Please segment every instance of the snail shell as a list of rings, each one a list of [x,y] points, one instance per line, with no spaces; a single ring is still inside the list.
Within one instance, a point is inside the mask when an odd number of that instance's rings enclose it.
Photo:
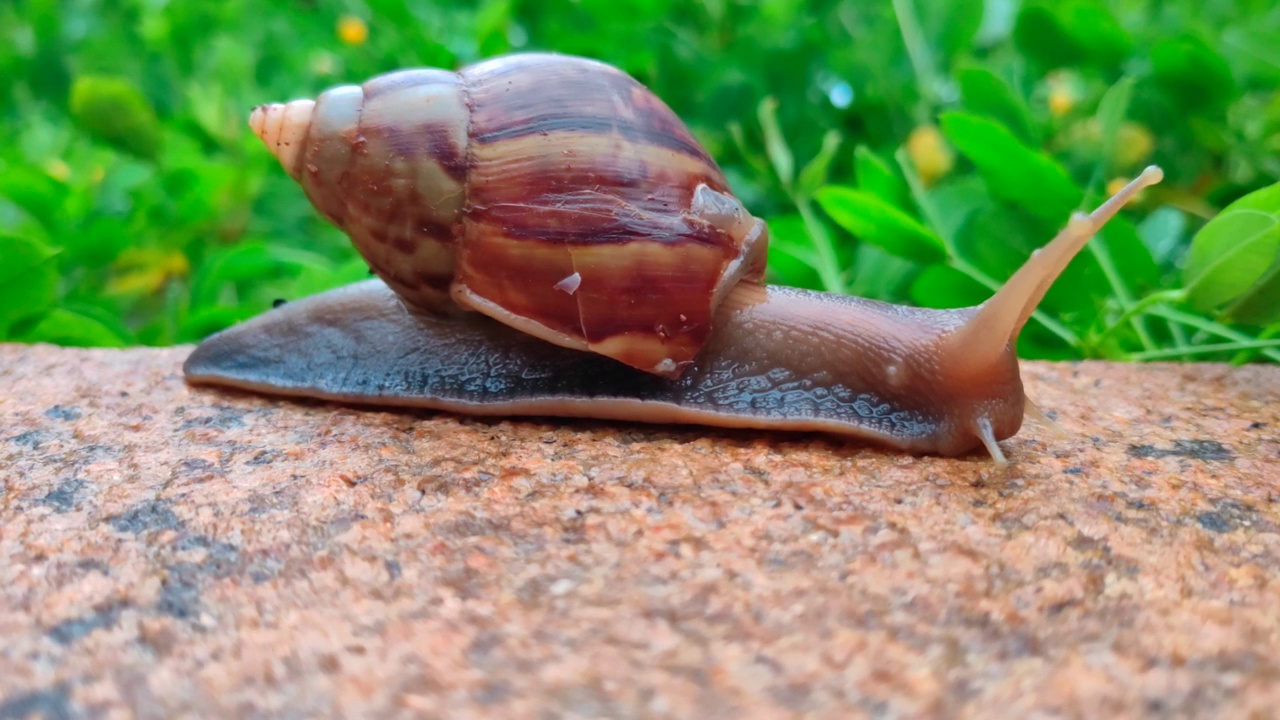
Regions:
[[[625,72],[589,59],[546,54],[522,54],[485,61],[454,72],[431,69],[402,70],[326,91],[316,99],[261,106],[252,112],[250,124],[325,217],[346,232],[372,269],[409,305],[433,312],[475,311],[556,345],[603,354],[643,371],[676,378],[706,344],[717,307],[738,282],[762,282],[768,245],[766,227],[734,197],[722,172],[668,106]]]

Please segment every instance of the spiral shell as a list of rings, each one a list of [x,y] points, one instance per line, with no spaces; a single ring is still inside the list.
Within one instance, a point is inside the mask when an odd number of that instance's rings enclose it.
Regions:
[[[766,227],[733,196],[724,175],[669,107],[633,78],[610,66],[588,59],[546,54],[518,54],[485,61],[455,72],[433,69],[402,70],[324,92],[316,99],[256,107],[249,122],[323,216],[347,233],[370,267],[408,304],[439,313],[459,308],[483,313],[513,327],[559,345],[600,353],[642,370],[673,378],[696,356],[709,335],[717,305],[736,283],[762,281],[767,249]]]

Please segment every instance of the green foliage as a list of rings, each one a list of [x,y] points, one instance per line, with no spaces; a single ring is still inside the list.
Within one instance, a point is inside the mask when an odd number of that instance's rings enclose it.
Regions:
[[[19,236],[0,236],[0,257],[5,258],[4,270],[0,270],[0,328],[8,327],[21,318],[46,312],[56,299],[57,293],[58,277],[51,260],[58,252],[35,239]]]
[[[1280,322],[1280,183],[1256,191],[1234,202],[1201,229],[1193,239],[1184,270],[1185,284],[1191,304],[1201,310],[1225,309],[1225,316],[1259,324]]]
[[[872,243],[893,254],[924,262],[941,261],[945,256],[945,249],[940,238],[913,217],[872,193],[848,187],[829,185],[819,190],[815,199],[834,222],[863,241]]]
[[[943,114],[940,120],[943,133],[958,150],[973,163],[994,198],[1035,213],[1049,222],[1058,222],[1080,204],[1082,193],[1062,166],[1052,158],[1022,144],[1013,133],[995,121],[961,112]]]
[[[70,92],[69,111],[74,120],[90,135],[146,159],[154,159],[160,150],[161,130],[154,110],[142,92],[127,79],[90,76],[83,76],[75,80]]]
[[[286,300],[366,278],[368,270],[342,235],[322,220],[246,126],[248,110],[259,103],[314,95],[327,87],[410,65],[451,67],[515,50],[549,50],[601,58],[633,74],[670,104],[722,165],[739,195],[771,227],[770,281],[937,307],[980,303],[1078,210],[1092,207],[1151,162],[1163,166],[1167,179],[1124,211],[1075,261],[1050,292],[1019,341],[1025,357],[1280,361],[1280,153],[1280,10],[1260,1],[1021,0],[688,2],[672,0],[582,0],[573,3],[316,0],[155,3],[142,0],[15,0],[0,11],[0,320],[0,340],[98,346],[188,343]]]

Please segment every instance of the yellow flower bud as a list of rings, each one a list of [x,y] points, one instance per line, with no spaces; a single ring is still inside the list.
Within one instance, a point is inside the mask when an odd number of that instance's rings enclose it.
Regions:
[[[368,34],[368,28],[365,22],[357,17],[348,15],[342,17],[337,24],[337,34],[340,41],[348,45],[361,45],[367,40]]]
[[[922,125],[915,128],[908,137],[906,143],[906,151],[922,181],[926,186],[930,186],[948,174],[954,166],[954,154],[938,129],[931,125]]]
[[[190,274],[190,263],[186,254],[175,250],[165,256],[161,268],[164,273],[170,277],[185,277]]]
[[[1075,99],[1069,92],[1060,89],[1056,89],[1049,94],[1048,105],[1050,113],[1056,117],[1062,117],[1069,113],[1075,104]]]
[[[1155,139],[1151,131],[1140,123],[1126,122],[1119,127],[1115,144],[1115,165],[1121,168],[1135,167],[1148,161],[1155,148]]]
[[[71,177],[71,170],[68,164],[60,158],[56,158],[47,162],[45,166],[45,170],[49,176],[61,182],[66,182]]]
[[[187,276],[190,272],[190,264],[185,254],[177,250],[165,250],[157,248],[131,249],[124,251],[114,264],[114,273],[107,283],[106,292],[110,295],[131,295],[154,294],[160,291],[170,280]]]
[[[1075,74],[1065,70],[1052,72],[1046,79],[1048,94],[1047,103],[1050,113],[1055,117],[1062,117],[1068,114],[1077,104],[1080,98],[1079,80]]]

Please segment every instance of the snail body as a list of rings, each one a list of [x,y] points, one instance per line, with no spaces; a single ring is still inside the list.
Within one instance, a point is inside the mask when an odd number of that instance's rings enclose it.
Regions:
[[[1029,411],[1014,350],[1017,334],[1058,274],[1101,226],[1140,189],[1160,179],[1153,167],[1090,215],[1075,214],[1059,236],[1039,251],[989,300],[974,308],[932,310],[763,284],[768,232],[732,194],[722,173],[669,108],[628,75],[593,60],[535,53],[493,59],[456,72],[404,70],[306,100],[256,108],[249,122],[322,214],[349,235],[378,278],[292,302],[204,340],[183,365],[188,381],[293,396],[484,415],[533,415],[819,432],[856,437],[912,452],[959,455],[984,445],[1002,463],[998,441],[1016,434]]]

